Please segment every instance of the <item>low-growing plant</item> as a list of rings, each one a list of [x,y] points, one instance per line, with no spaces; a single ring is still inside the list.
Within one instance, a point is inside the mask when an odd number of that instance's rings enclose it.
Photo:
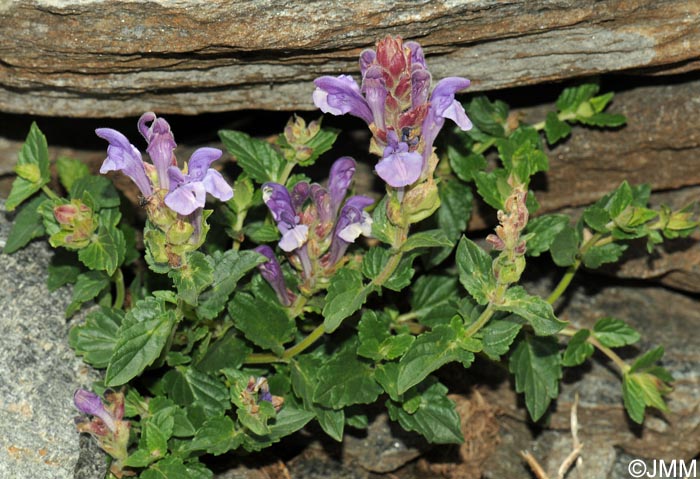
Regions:
[[[326,185],[312,182],[303,172],[332,148],[339,132],[294,116],[275,140],[263,141],[238,131],[220,130],[219,137],[241,171],[232,185],[211,164],[223,154],[216,148],[199,148],[181,168],[175,159],[175,140],[168,123],[149,111],[136,124],[146,143],[150,164],[122,133],[102,127],[95,132],[110,144],[100,172],[118,171],[135,181],[146,220],[143,226],[108,179],[92,175],[80,161],[60,157],[55,165],[62,190],[51,189],[47,140],[34,123],[20,153],[13,188],[5,204],[10,212],[22,204],[4,249],[8,254],[45,235],[60,252],[49,269],[50,288],[74,284],[68,317],[94,302],[84,322],[71,329],[70,344],[86,363],[104,371],[104,380],[75,393],[74,404],[84,415],[77,430],[92,434],[111,458],[111,475],[145,478],[211,478],[204,455],[261,450],[315,421],[332,438],[341,442],[345,427],[366,428],[366,404],[383,403],[391,420],[437,444],[463,441],[459,417],[438,372],[447,363],[460,363],[468,375],[476,357],[506,364],[534,422],[543,417],[558,394],[563,368],[581,365],[598,348],[620,372],[623,402],[632,421],[642,423],[646,406],[663,410],[673,377],[658,364],[664,352],[660,345],[629,363],[613,350],[637,342],[641,336],[619,318],[603,317],[589,330],[558,319],[552,307],[582,266],[593,269],[618,260],[630,242],[645,239],[650,252],[662,241],[688,235],[698,226],[690,209],[648,208],[650,187],[624,184],[585,209],[578,220],[562,214],[535,215],[538,204],[529,182],[550,167],[543,142],[553,145],[569,136],[574,123],[595,128],[620,128],[626,118],[605,111],[614,94],[599,94],[597,85],[587,84],[565,89],[544,122],[526,125],[502,102],[476,96],[463,106],[454,95],[470,85],[466,78],[444,78],[433,87],[420,45],[389,36],[360,55],[361,85],[348,75],[318,77],[312,101],[326,114],[350,114],[365,121],[371,133],[369,152],[380,158],[373,168],[386,187],[383,193],[352,194],[356,162],[346,155],[332,162]],[[547,253],[566,272],[548,297],[535,296],[519,283],[529,260]],[[479,244],[465,234],[474,202],[473,191],[498,212],[496,231]],[[453,122],[444,149],[433,145],[447,118]],[[206,193],[220,200],[215,210],[205,208]]]

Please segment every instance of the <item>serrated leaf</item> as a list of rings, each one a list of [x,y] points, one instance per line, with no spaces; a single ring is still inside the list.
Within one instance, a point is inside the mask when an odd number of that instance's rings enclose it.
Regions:
[[[180,457],[168,456],[151,465],[147,470],[143,471],[139,477],[141,479],[210,479],[213,477],[211,471],[203,465],[195,463],[184,464]]]
[[[507,353],[522,327],[522,322],[515,315],[510,315],[502,319],[492,319],[481,329],[482,337],[483,352],[492,359],[496,360],[501,356]]]
[[[527,408],[533,420],[538,421],[546,411],[552,399],[557,398],[559,391],[559,380],[562,375],[561,363],[557,339],[550,337],[540,337],[526,336],[516,347],[511,356],[509,365],[510,371],[514,374],[517,393],[524,393]]]
[[[437,326],[432,331],[420,334],[399,362],[399,371],[397,381],[398,394],[402,394],[412,387],[424,380],[429,374],[450,362],[459,361],[466,367],[474,360],[473,352],[466,351],[461,348],[455,330],[449,326]]]
[[[324,153],[330,150],[335,142],[340,132],[340,130],[332,128],[324,128],[319,130],[317,134],[304,145],[311,148],[311,154],[308,159],[299,162],[299,165],[306,167],[312,165]]]
[[[457,248],[456,260],[459,271],[459,278],[461,283],[478,304],[486,304],[491,293],[495,290],[496,284],[492,269],[492,260],[489,254],[472,241],[465,237],[462,237]]]
[[[243,443],[243,432],[236,429],[235,425],[231,418],[227,416],[221,415],[209,418],[204,423],[196,432],[194,437],[188,449],[195,451],[202,450],[214,455],[220,455],[237,448]]]
[[[606,127],[616,127],[624,125],[626,122],[626,118],[623,114],[600,113],[596,113],[590,116],[578,116],[577,114],[576,120],[589,126]]]
[[[350,344],[327,361],[320,368],[317,375],[317,381],[314,391],[313,400],[321,405],[335,409],[339,409],[354,404],[365,404],[374,402],[378,396],[382,392],[382,388],[375,382],[371,365],[359,360],[356,355],[354,347]]]
[[[235,326],[253,343],[263,348],[268,349],[279,355],[284,351],[284,344],[292,339],[295,329],[295,323],[280,306],[254,297],[246,293],[238,293],[228,305],[229,314],[233,317]]]
[[[426,248],[445,247],[451,248],[455,245],[442,230],[428,230],[411,235],[401,247],[401,252],[408,252],[417,248],[428,247]]]
[[[400,356],[408,349],[414,340],[413,336],[407,333],[392,335],[390,332],[390,319],[385,313],[379,313],[370,310],[364,313],[358,327],[358,336],[360,343],[356,353],[360,356],[376,360],[388,359],[390,360]]]
[[[544,252],[550,249],[555,238],[569,223],[569,217],[565,215],[554,214],[533,218],[528,222],[526,233],[528,234],[527,245],[527,255],[537,257]]]
[[[275,150],[273,146],[264,141],[252,138],[248,135],[241,132],[230,130],[219,130],[219,136],[228,152],[235,158],[237,162],[250,178],[261,184],[270,181],[275,182],[279,182],[286,162],[280,153]]]
[[[419,400],[413,409],[414,413],[408,413],[404,408],[398,407],[391,401],[387,401],[387,408],[391,419],[398,422],[405,430],[417,432],[422,435],[430,442],[436,444],[455,444],[463,442],[460,417],[456,411],[454,402],[447,397],[448,388],[432,378],[416,388]]]
[[[595,269],[601,266],[602,264],[616,262],[628,247],[628,245],[615,243],[608,243],[601,246],[593,246],[585,251],[582,257],[583,264],[588,268]]]
[[[393,254],[389,249],[382,247],[373,247],[365,254],[362,264],[362,272],[368,279],[375,280],[381,273],[384,269],[388,261],[390,261]],[[411,283],[411,279],[415,271],[412,267],[412,263],[416,253],[409,255],[404,255],[390,277],[384,280],[382,286],[395,291],[400,291]]]
[[[640,334],[635,330],[621,320],[610,317],[604,317],[597,321],[593,329],[593,334],[599,342],[605,346],[613,348],[633,344],[640,340]]]
[[[43,216],[37,211],[42,203],[49,200],[45,195],[41,194],[23,206],[19,213],[13,219],[12,226],[5,242],[3,249],[3,253],[8,254],[14,253],[28,244],[32,239],[40,237],[45,234],[45,229],[43,223]]]
[[[529,295],[521,286],[512,286],[507,290],[502,304],[496,306],[497,309],[511,312],[522,318],[530,324],[535,332],[539,336],[548,336],[556,334],[564,328],[567,323],[556,318],[551,305],[539,296]]]
[[[475,173],[474,178],[478,193],[487,204],[497,210],[504,208],[504,203],[506,199],[510,194],[511,188],[507,183],[508,173],[505,169],[500,168],[489,172],[481,171]]]
[[[239,368],[243,363],[252,350],[241,338],[238,338],[233,330],[229,330],[223,337],[211,344],[202,358],[196,365],[197,369],[203,372],[211,373],[215,373],[225,368]]]
[[[584,102],[589,100],[599,91],[599,86],[595,84],[584,84],[579,86],[564,89],[560,95],[556,102],[556,106],[559,111],[568,111],[573,112]]]
[[[590,335],[590,331],[586,329],[582,329],[575,333],[570,339],[562,358],[562,365],[568,367],[576,366],[582,364],[586,359],[592,355],[595,349],[593,345],[587,342],[587,340]]]
[[[448,144],[447,149],[447,155],[452,169],[459,179],[465,182],[469,182],[473,180],[474,175],[477,171],[481,171],[485,169],[487,165],[486,159],[482,154],[473,152],[470,149],[462,150],[452,144]]]
[[[71,302],[66,309],[66,317],[72,316],[75,312],[79,310],[82,304],[95,298],[105,289],[109,286],[110,282],[109,278],[103,271],[90,271],[78,275],[74,288]]]
[[[201,294],[197,308],[198,315],[205,319],[214,319],[224,309],[229,297],[238,283],[247,273],[258,265],[266,261],[265,257],[254,251],[241,251],[229,250],[224,253],[217,252],[213,254],[214,267],[212,287]]]
[[[668,407],[663,399],[662,394],[668,392],[668,388],[656,377],[648,373],[632,373],[631,371],[623,376],[623,398],[625,407],[631,419],[639,424],[643,423],[645,409],[647,406],[656,408],[662,411],[668,411]]]
[[[197,307],[199,293],[209,286],[213,281],[214,264],[213,259],[198,251],[194,251],[186,254],[186,260],[181,266],[172,269],[168,272],[168,276],[172,279],[177,291],[178,296],[187,303]]]
[[[559,119],[557,114],[553,112],[549,112],[546,117],[544,128],[548,144],[553,145],[562,139],[570,135],[571,131],[571,126],[565,122],[560,120]]]
[[[653,366],[663,357],[664,351],[663,346],[659,346],[647,352],[640,357],[636,359],[631,368],[629,372],[632,373],[641,372],[645,371]]]
[[[274,225],[265,223],[261,221],[257,222],[251,222],[245,225],[243,232],[249,239],[255,243],[260,244],[270,243],[278,241],[280,238],[280,234],[278,230]]]
[[[374,209],[372,213],[372,237],[386,244],[393,244],[396,234],[396,228],[389,220],[386,213],[387,203],[387,196],[384,196]]]
[[[198,405],[202,407],[208,416],[222,413],[231,407],[229,392],[226,386],[216,377],[191,367],[179,366],[167,372],[163,379],[165,388],[171,398],[180,406],[187,407]]]
[[[176,320],[174,311],[167,308],[163,302],[150,297],[137,303],[126,315],[118,331],[118,339],[108,365],[105,377],[105,384],[110,387],[120,386],[138,375],[159,357],[175,324]]]
[[[499,100],[492,102],[485,96],[477,96],[467,106],[468,115],[474,125],[481,131],[495,137],[505,137],[505,132],[504,126],[508,116],[508,105]]]
[[[583,218],[586,224],[597,232],[608,232],[609,230],[608,224],[611,220],[610,214],[602,207],[597,203],[586,208],[583,213]]]
[[[66,264],[56,263],[52,262],[48,267],[48,271],[47,286],[50,291],[54,291],[60,287],[67,284],[75,283],[81,271],[81,269],[76,260],[75,264]],[[55,260],[59,255],[56,254],[53,259]]]
[[[8,212],[12,211],[23,202],[35,193],[50,181],[48,150],[46,138],[40,130],[35,122],[33,122],[27,137],[19,153],[17,163],[14,170],[19,174],[13,182],[11,190],[5,202],[5,207]]]
[[[550,253],[554,262],[557,266],[564,267],[572,265],[575,262],[579,252],[579,243],[580,239],[578,233],[575,228],[569,225],[565,225],[558,234],[555,235],[550,247]]]
[[[74,199],[84,199],[86,194],[94,201],[94,209],[98,211],[104,208],[114,208],[120,206],[120,199],[117,191],[112,182],[105,177],[88,175],[75,179],[70,190],[70,196]]]
[[[70,191],[75,181],[90,174],[88,166],[79,160],[60,156],[56,162],[56,167],[59,179],[66,191]]]
[[[96,368],[106,368],[117,342],[119,329],[125,314],[121,311],[103,307],[89,313],[84,323],[73,327],[70,332],[69,339],[69,344],[75,351],[77,355],[83,356],[84,361]]]
[[[363,305],[371,288],[362,284],[362,274],[357,271],[346,269],[341,269],[331,280],[326,297],[325,305],[323,309],[324,323],[325,332],[329,333],[338,328],[343,320],[351,315]]]
[[[123,262],[125,257],[126,243],[123,232],[110,224],[105,224],[104,215],[100,214],[100,224],[97,234],[93,236],[88,246],[78,251],[78,257],[83,264],[89,268],[95,270],[104,270],[111,276]]]
[[[336,410],[320,406],[313,407],[319,424],[326,434],[336,441],[341,442],[342,443],[345,423],[345,413],[343,409]]]
[[[452,301],[455,297],[457,292],[457,279],[449,276],[439,276],[425,275],[420,277],[413,283],[410,297],[411,309],[421,323],[432,328],[439,324],[448,322],[456,313],[456,308]]]
[[[471,215],[473,203],[473,195],[470,187],[459,181],[452,180],[439,183],[438,189],[441,205],[431,221],[436,221],[438,229],[444,232],[448,239],[453,242],[457,241],[462,233],[466,228]],[[426,261],[429,265],[434,266],[442,262],[452,251],[454,247],[445,247],[438,251],[432,251],[430,257]]]

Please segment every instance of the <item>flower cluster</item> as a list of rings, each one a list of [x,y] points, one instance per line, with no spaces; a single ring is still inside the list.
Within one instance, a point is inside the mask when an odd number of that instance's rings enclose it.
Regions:
[[[124,412],[124,397],[123,393],[109,389],[104,392],[105,405],[99,396],[87,390],[79,389],[74,393],[74,405],[79,411],[94,417],[90,420],[83,417],[75,418],[78,431],[91,434],[98,442],[101,448],[115,459],[112,470],[121,470],[121,464],[128,456],[127,448],[129,440],[130,425],[128,421],[123,420]]]
[[[511,284],[517,282],[525,267],[526,238],[521,236],[528,222],[529,214],[526,203],[527,195],[527,187],[511,177],[508,181],[512,188],[511,193],[504,203],[504,209],[497,212],[499,224],[495,229],[495,233],[487,236],[486,241],[490,243],[494,249],[502,252],[493,263],[494,275],[500,284]]]
[[[376,166],[376,172],[386,183],[395,188],[403,188],[431,175],[434,168],[431,161],[434,140],[444,124],[445,118],[450,118],[463,130],[470,130],[472,125],[460,103],[455,100],[455,93],[469,86],[470,82],[467,78],[451,77],[440,80],[430,94],[431,75],[427,67],[422,49],[418,43],[410,41],[404,43],[400,37],[388,36],[377,43],[376,51],[369,49],[362,52],[359,60],[362,79],[360,87],[351,76],[341,75],[337,77],[325,76],[315,79],[314,104],[324,112],[335,115],[350,114],[365,120],[373,134],[371,150],[382,158]]]
[[[199,148],[191,156],[184,171],[179,169],[174,152],[176,145],[170,126],[163,118],[157,118],[153,112],[146,112],[138,119],[138,129],[147,142],[146,150],[153,164],[144,162],[138,149],[120,132],[107,128],[96,129],[96,134],[109,142],[106,159],[99,172],[120,171],[132,179],[141,192],[149,219],[165,236],[151,244],[157,252],[156,243],[161,246],[160,252],[154,255],[156,262],[178,264],[180,255],[201,245],[204,222],[202,213],[207,193],[223,201],[231,199],[234,192],[218,171],[209,166],[222,155],[222,151],[215,148]]]
[[[277,396],[271,394],[269,386],[266,377],[257,377],[251,376],[248,381],[246,388],[241,393],[241,400],[250,414],[257,414],[259,410],[260,404],[263,401],[271,404],[278,413],[284,404],[284,398]]]
[[[289,255],[290,262],[301,271],[305,282],[304,287],[312,288],[318,276],[326,277],[333,272],[343,257],[349,245],[361,235],[370,236],[372,219],[364,209],[373,204],[374,200],[365,196],[356,195],[344,200],[352,181],[356,167],[355,161],[349,157],[342,157],[335,161],[331,168],[328,185],[326,189],[318,184],[299,182],[289,191],[283,185],[276,183],[265,183],[262,188],[264,201],[271,213],[282,236],[278,246]],[[264,276],[273,287],[283,304],[289,304],[289,297],[281,278],[281,270],[274,262],[274,256],[270,250],[263,248],[258,251],[272,259],[263,266]]]

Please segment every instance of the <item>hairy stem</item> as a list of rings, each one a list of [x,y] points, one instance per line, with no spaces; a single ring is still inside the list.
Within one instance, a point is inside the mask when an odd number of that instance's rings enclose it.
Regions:
[[[547,300],[551,305],[560,298],[567,289],[581,265],[581,258],[593,245],[600,246],[612,242],[613,238],[610,236],[604,236],[600,233],[596,233],[583,243],[578,252],[577,258],[573,264],[569,267],[564,275],[547,299]]]
[[[611,349],[600,343],[593,335],[589,335],[587,342],[592,345],[611,360],[617,367],[623,375],[629,371],[630,366]],[[558,333],[562,335],[572,337],[580,330],[572,326],[569,326]]]
[[[115,285],[115,290],[114,309],[123,309],[124,302],[125,298],[125,290],[124,277],[121,268],[117,268],[115,272],[111,278]]]
[[[60,196],[56,193],[49,187],[46,185],[42,185],[41,189],[51,200],[55,200],[60,199]]]

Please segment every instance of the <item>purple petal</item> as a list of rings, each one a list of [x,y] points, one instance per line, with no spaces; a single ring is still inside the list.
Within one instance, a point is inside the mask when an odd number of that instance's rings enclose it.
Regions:
[[[414,108],[427,102],[431,81],[431,75],[426,69],[417,69],[412,72],[411,76],[412,94],[411,93],[412,105]]]
[[[132,179],[139,189],[144,197],[149,197],[153,194],[151,184],[146,174],[144,166],[140,152],[128,141],[126,137],[116,130],[106,128],[95,129],[97,136],[106,140],[110,143],[107,152],[107,156],[100,169],[100,173],[104,174],[109,171],[120,171]]]
[[[152,122],[156,119],[156,114],[153,112],[146,112],[138,119],[138,129],[146,141],[149,142],[149,132],[150,128],[145,124]]]
[[[345,203],[340,213],[338,218],[329,250],[328,265],[331,266],[335,264],[341,259],[351,242],[347,240],[347,229],[350,225],[362,223],[363,219],[368,217],[363,210],[374,203],[374,200],[368,197],[357,195],[349,198]],[[341,236],[342,231],[346,232]]]
[[[213,169],[208,169],[205,175],[201,182],[204,187],[205,191],[221,201],[229,201],[233,196],[233,190],[220,173]]]
[[[327,189],[317,184],[311,184],[310,195],[316,209],[318,220],[322,223],[331,223],[335,218],[335,213],[332,212],[331,205],[331,198]]]
[[[202,180],[210,167],[211,163],[222,157],[222,151],[216,148],[203,147],[196,150],[191,156],[188,162],[188,176],[194,180],[198,181]]]
[[[454,97],[456,92],[466,88],[471,84],[469,79],[457,77],[450,77],[441,80],[436,86],[432,93],[430,101],[431,103],[431,109],[435,111],[436,116],[444,118],[450,118],[464,130],[470,129],[472,125],[460,104],[456,102]]]
[[[262,188],[263,200],[268,207],[282,235],[295,226],[298,222],[297,214],[293,207],[291,198],[289,193],[285,187],[277,183],[268,182],[264,184]]]
[[[418,65],[424,69],[427,69],[424,54],[421,46],[416,42],[412,41],[404,42],[404,47],[408,47],[411,53],[411,58],[412,68],[416,68],[416,65]]]
[[[204,185],[200,182],[189,182],[181,185],[166,195],[164,199],[165,204],[172,210],[181,215],[188,215],[194,212],[196,209],[204,207],[206,198],[206,191]]]
[[[293,300],[293,296],[287,289],[282,271],[279,263],[272,249],[266,245],[262,245],[254,249],[255,251],[267,257],[269,261],[258,265],[258,269],[265,280],[268,282],[275,292],[280,302],[285,306],[290,306]]]
[[[403,142],[395,149],[390,146],[385,148],[384,157],[375,167],[376,172],[386,183],[395,188],[408,186],[416,182],[422,173],[423,165],[423,156],[417,152],[408,152],[408,145]]]
[[[170,192],[171,192],[178,187],[188,180],[178,167],[173,166],[168,169],[169,187]]]
[[[364,79],[365,73],[370,66],[371,65],[376,62],[376,52],[371,49],[367,49],[362,51],[359,58],[359,63],[362,76]]]
[[[345,75],[341,75],[337,77],[325,76],[316,79],[314,83],[317,87],[313,94],[313,100],[315,105],[325,113],[330,113],[334,115],[340,115],[348,113],[354,116],[361,118],[369,124],[373,122],[372,112],[360,92],[360,88],[352,77]]]
[[[294,211],[301,211],[302,207],[308,198],[310,194],[310,187],[309,182],[303,181],[294,185],[290,194]]]
[[[328,189],[330,196],[330,207],[331,217],[335,217],[346,195],[353,178],[356,168],[356,163],[353,158],[346,156],[338,159],[332,165],[329,176]]]
[[[159,180],[159,184],[161,188],[168,189],[168,180],[167,171],[169,167],[176,164],[174,160],[173,152],[176,147],[175,141],[169,125],[163,118],[156,118],[153,122],[147,133],[148,146],[146,150],[150,157],[153,164],[156,168]],[[139,129],[145,127],[145,122],[143,125],[139,124]]]
[[[89,391],[81,389],[78,389],[74,394],[74,406],[80,411],[86,414],[99,417],[111,431],[115,431],[116,425],[113,418],[105,408],[99,396]]]
[[[382,70],[379,65],[373,65],[368,69],[363,77],[362,88],[362,92],[365,96],[368,105],[372,113],[374,125],[380,130],[386,130],[385,119],[385,104],[388,93],[385,80],[384,81]]]

